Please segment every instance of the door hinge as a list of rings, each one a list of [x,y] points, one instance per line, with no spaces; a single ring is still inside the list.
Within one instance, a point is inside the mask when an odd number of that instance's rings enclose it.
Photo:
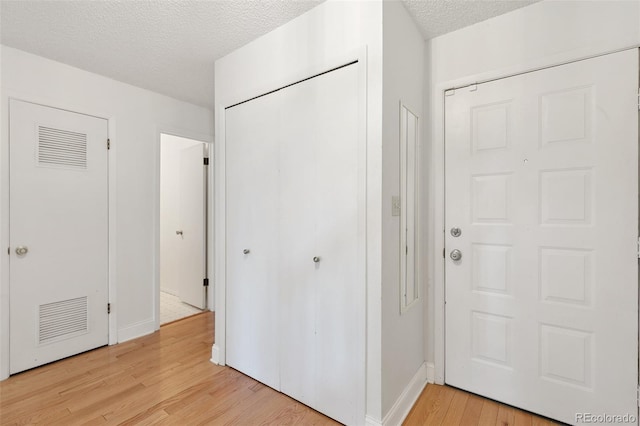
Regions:
[[[209,285],[209,280],[208,278],[204,278],[203,281],[203,286],[208,287]]]
[[[640,384],[637,388],[637,400],[638,404],[637,404],[640,409]]]
[[[208,157],[204,157],[204,164],[205,166],[209,165],[209,159]]]
[[[107,305],[107,313],[110,314],[111,312],[111,305],[109,302]]]
[[[638,110],[640,110],[640,87],[638,90]]]
[[[640,259],[640,237],[638,237],[637,242],[637,249],[638,249],[637,251],[638,259]]]
[[[107,139],[107,149],[110,150],[110,146],[111,144],[110,139]]]
[[[8,255],[10,255],[10,247],[8,247],[7,252]]]
[[[446,248],[443,247],[443,258],[446,258]]]

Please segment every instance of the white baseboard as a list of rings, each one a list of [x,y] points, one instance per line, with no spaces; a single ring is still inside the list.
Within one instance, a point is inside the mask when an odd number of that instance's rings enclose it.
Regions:
[[[382,426],[382,423],[379,421],[367,415],[365,418],[365,426]]]
[[[147,320],[141,321],[125,327],[118,330],[118,343],[120,343],[150,334],[155,331],[155,323],[154,319]]]
[[[427,383],[428,368],[426,363],[423,363],[417,371],[407,386],[382,421],[382,426],[397,426],[401,425],[420,395]]]
[[[224,366],[225,364],[223,359],[221,359],[221,354],[220,349],[218,345],[214,343],[212,347],[212,351],[211,362],[218,365]]]
[[[427,383],[435,383],[435,364],[431,362],[427,362],[426,365],[426,377]]]

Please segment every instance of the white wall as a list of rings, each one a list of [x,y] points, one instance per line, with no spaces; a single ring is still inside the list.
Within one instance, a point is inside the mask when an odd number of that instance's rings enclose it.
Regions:
[[[170,129],[172,133],[207,141],[212,139],[213,123],[211,111],[37,56],[2,46],[2,67],[0,171],[0,221],[1,227],[0,246],[8,248],[8,96],[108,118],[110,122],[110,137],[113,141],[109,167],[115,166],[115,175],[111,181],[115,183],[117,197],[112,207],[115,214],[115,254],[115,293],[109,296],[115,298],[112,313],[116,318],[118,340],[124,340],[154,331],[154,296],[156,281],[156,235],[155,210],[158,205],[159,131]],[[0,378],[7,377],[8,371],[8,256],[3,256],[0,265]]]
[[[358,49],[367,48],[367,296],[367,336],[366,411],[371,420],[378,423],[382,418],[381,395],[382,380],[381,375],[381,259],[382,243],[381,232],[382,136],[382,3],[362,1],[348,2],[330,0],[216,62],[216,130],[224,127],[224,107],[236,103],[296,81],[312,70],[324,71],[327,64],[335,63],[336,58],[357,58]],[[216,199],[216,260],[215,264],[216,300],[225,300],[224,286],[219,285],[224,278],[224,233],[224,141],[218,140],[215,147]],[[212,351],[214,361],[224,363],[224,342],[225,338],[224,307],[217,303],[216,342]]]
[[[436,362],[436,380],[441,383],[444,378],[444,319],[444,286],[442,250],[444,246],[443,229],[443,208],[444,204],[443,175],[444,130],[443,93],[445,89],[507,76],[640,45],[640,2],[634,1],[543,1],[434,39],[425,48],[425,65],[429,75],[424,77],[431,85],[430,102],[425,108],[431,108],[431,157],[425,156],[431,166],[429,199],[425,202],[432,207],[428,221],[432,224],[428,258],[430,268],[427,297],[435,303],[428,309],[427,360]]]
[[[180,154],[182,150],[200,144],[200,142],[171,135],[161,134],[160,193],[160,290],[179,297],[180,291],[180,281],[178,271],[178,263],[180,259],[180,238],[175,232],[182,227],[179,213],[180,199]]]
[[[398,400],[412,378],[417,375],[419,392],[422,388],[426,377],[424,349],[424,304],[417,303],[400,315],[400,216],[392,216],[391,197],[400,195],[400,120],[399,105],[401,101],[419,118],[419,124],[423,131],[423,83],[424,41],[414,21],[400,2],[384,1],[383,6],[383,184],[382,235],[383,239],[382,288],[382,407],[383,419],[395,404],[411,403],[411,395],[408,402]],[[416,278],[419,283],[419,297],[424,298],[424,281],[419,273]],[[398,407],[399,413],[392,412],[391,416],[403,415],[408,407]],[[425,226],[419,222],[418,227]],[[419,213],[418,220],[423,216]]]

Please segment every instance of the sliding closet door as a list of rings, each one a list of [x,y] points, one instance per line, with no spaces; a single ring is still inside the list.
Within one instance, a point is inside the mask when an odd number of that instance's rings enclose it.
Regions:
[[[278,137],[280,94],[276,93],[227,109],[226,114],[226,219],[227,223],[226,248],[226,325],[227,364],[274,388],[279,390],[278,305],[278,255],[281,251],[278,239],[279,205],[278,198]]]
[[[282,91],[280,163],[281,167],[281,269],[283,273],[281,281],[281,391],[346,424],[356,424],[356,403],[358,396],[358,372],[363,368],[364,358],[358,344],[360,334],[364,332],[357,308],[365,298],[357,274],[364,266],[358,264],[359,210],[358,171],[358,72],[354,64],[295,85]]]

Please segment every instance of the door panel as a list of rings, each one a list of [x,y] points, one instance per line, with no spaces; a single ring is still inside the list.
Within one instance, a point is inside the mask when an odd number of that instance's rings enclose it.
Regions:
[[[226,110],[226,215],[227,219],[226,276],[227,283],[226,296],[226,352],[227,364],[276,389],[280,389],[278,331],[278,306],[279,290],[278,255],[280,248],[278,230],[279,215],[278,170],[278,132],[280,93],[275,93]]]
[[[281,271],[286,274],[281,282],[281,391],[346,424],[356,424],[357,372],[360,368],[357,343],[360,330],[356,307],[360,296],[358,277],[358,233],[359,229],[358,190],[358,100],[357,67],[352,65],[297,84],[282,91],[283,98],[280,134],[281,240]]]
[[[108,291],[108,231],[107,120],[24,102],[12,100],[10,104],[10,339],[10,373],[15,373],[109,343],[107,311]],[[20,247],[27,247],[28,253],[19,256],[16,251]]]
[[[201,309],[205,309],[205,290],[203,284],[203,278],[205,277],[204,264],[205,207],[204,203],[205,189],[204,167],[203,163],[204,153],[204,144],[198,144],[180,151],[180,197],[179,214],[182,232],[179,269],[179,298],[184,302]]]
[[[576,422],[575,413],[636,414],[638,309],[637,276],[638,190],[638,113],[637,109],[638,53],[632,50],[479,85],[474,90],[460,89],[446,99],[446,383],[569,423]],[[454,261],[448,255],[455,248],[462,252],[462,260]],[[453,237],[449,231],[454,226],[462,229],[461,237]]]
[[[321,260],[315,267],[317,292],[316,299],[316,329],[318,358],[316,377],[318,392],[318,409],[345,424],[357,424],[359,420],[356,409],[358,394],[357,380],[364,360],[359,349],[359,335],[365,331],[357,307],[360,300],[364,300],[364,293],[361,288],[358,271],[365,267],[358,259],[358,245],[361,219],[358,180],[358,70],[356,64],[322,76],[324,80],[318,82],[320,96],[316,95],[317,105],[313,113],[315,141],[314,150],[317,171],[314,197],[316,254]]]
[[[317,284],[313,259],[316,254],[316,216],[313,202],[319,170],[315,161],[315,147],[318,137],[314,123],[315,99],[308,96],[315,86],[313,80],[295,85],[281,91],[279,138],[280,171],[279,176],[280,212],[279,229],[281,250],[279,254],[280,288],[279,308],[280,340],[280,369],[281,391],[313,407],[317,404],[317,386],[316,382],[319,344],[316,334],[316,319],[320,313],[317,309]]]

